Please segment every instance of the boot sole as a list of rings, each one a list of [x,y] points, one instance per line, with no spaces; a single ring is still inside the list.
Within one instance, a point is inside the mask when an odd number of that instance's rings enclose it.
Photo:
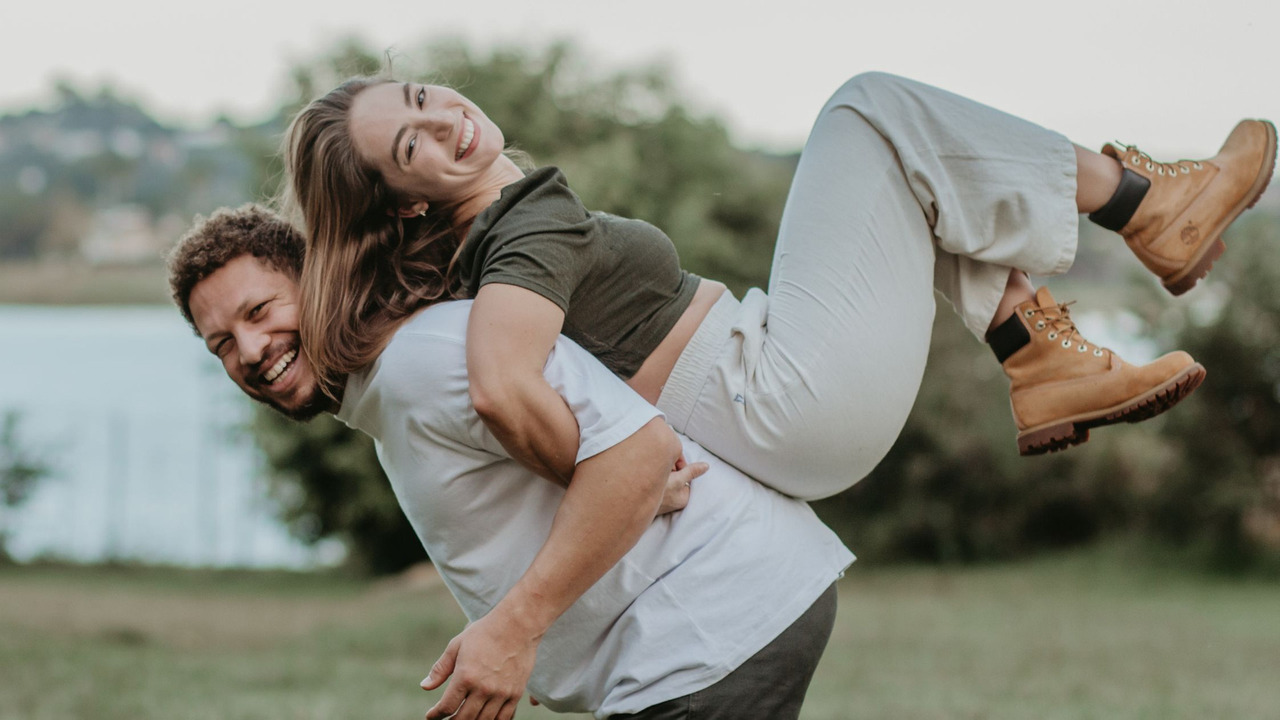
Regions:
[[[1163,282],[1166,289],[1175,296],[1183,294],[1196,285],[1198,281],[1207,275],[1214,263],[1225,252],[1225,245],[1221,238],[1221,233],[1241,214],[1255,205],[1268,187],[1275,169],[1277,145],[1277,132],[1275,126],[1269,121],[1263,120],[1269,131],[1269,139],[1266,155],[1268,159],[1253,185],[1241,201],[1224,218],[1210,234],[1211,242],[1206,242],[1199,256],[1195,258],[1188,268],[1177,275]]]
[[[1206,375],[1204,367],[1198,363],[1194,363],[1163,384],[1137,397],[1106,409],[1076,416],[1019,432],[1017,438],[1020,455],[1027,456],[1059,451],[1088,441],[1090,428],[1125,422],[1139,422],[1161,414],[1172,407],[1200,386]]]

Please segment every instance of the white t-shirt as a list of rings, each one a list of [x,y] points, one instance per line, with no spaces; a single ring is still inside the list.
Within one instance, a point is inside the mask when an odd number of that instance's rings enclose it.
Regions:
[[[554,624],[542,641],[528,690],[555,712],[593,712],[599,717],[636,711],[711,686],[757,652],[795,621],[854,559],[852,555],[806,505],[756,483],[683,437],[686,460],[710,462],[711,470],[694,482],[688,507],[656,519],[631,551]],[[548,535],[564,490],[513,462],[475,413],[469,397],[464,344],[470,301],[442,303],[423,310],[404,325],[369,371],[350,376],[338,418],[375,438],[380,459],[402,507],[445,582],[469,619],[485,616],[525,572]],[[659,413],[580,347],[561,336],[548,361],[544,374],[576,414],[582,441],[579,462],[627,438]]]

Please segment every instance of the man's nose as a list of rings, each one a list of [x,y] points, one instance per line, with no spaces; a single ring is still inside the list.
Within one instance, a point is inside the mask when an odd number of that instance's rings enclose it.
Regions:
[[[270,344],[270,336],[265,333],[245,333],[237,338],[236,344],[240,354],[240,362],[247,367],[253,367],[265,360],[265,354]]]

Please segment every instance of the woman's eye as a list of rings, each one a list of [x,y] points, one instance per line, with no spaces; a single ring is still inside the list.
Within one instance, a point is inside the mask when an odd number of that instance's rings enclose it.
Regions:
[[[417,95],[417,101],[420,109],[422,108],[425,102],[426,93],[425,92],[425,88],[422,88]]]
[[[416,135],[409,139],[407,149],[406,155],[406,159],[411,159],[413,155],[416,144]]]

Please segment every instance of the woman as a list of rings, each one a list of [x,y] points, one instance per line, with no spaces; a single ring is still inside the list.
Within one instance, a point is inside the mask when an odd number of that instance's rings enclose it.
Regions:
[[[452,292],[475,297],[468,337],[468,367],[476,410],[513,455],[546,476],[568,477],[577,442],[571,415],[540,376],[549,349],[560,331],[579,342],[665,413],[670,424],[742,470],[787,494],[810,500],[839,492],[873,469],[899,435],[920,384],[930,339],[935,287],[950,300],[971,330],[989,343],[1009,378],[1020,453],[1033,455],[1086,441],[1090,427],[1153,417],[1198,387],[1205,370],[1182,351],[1136,367],[1081,337],[1066,309],[1026,277],[1067,271],[1075,255],[1078,212],[1119,233],[1174,295],[1190,289],[1222,251],[1221,231],[1262,194],[1274,168],[1277,132],[1268,121],[1242,120],[1213,159],[1160,164],[1136,148],[1111,145],[1093,154],[1042,128],[941,90],[877,72],[854,78],[837,91],[821,113],[803,152],[782,222],[767,294],[753,289],[739,302],[721,284],[682,272],[667,237],[645,223],[586,212],[554,167],[525,174],[503,152],[503,134],[472,102],[448,88],[366,79],[349,81],[302,111],[289,131],[287,164],[311,241],[303,279],[302,335],[316,369],[329,378],[371,363],[399,321],[423,305]]]

